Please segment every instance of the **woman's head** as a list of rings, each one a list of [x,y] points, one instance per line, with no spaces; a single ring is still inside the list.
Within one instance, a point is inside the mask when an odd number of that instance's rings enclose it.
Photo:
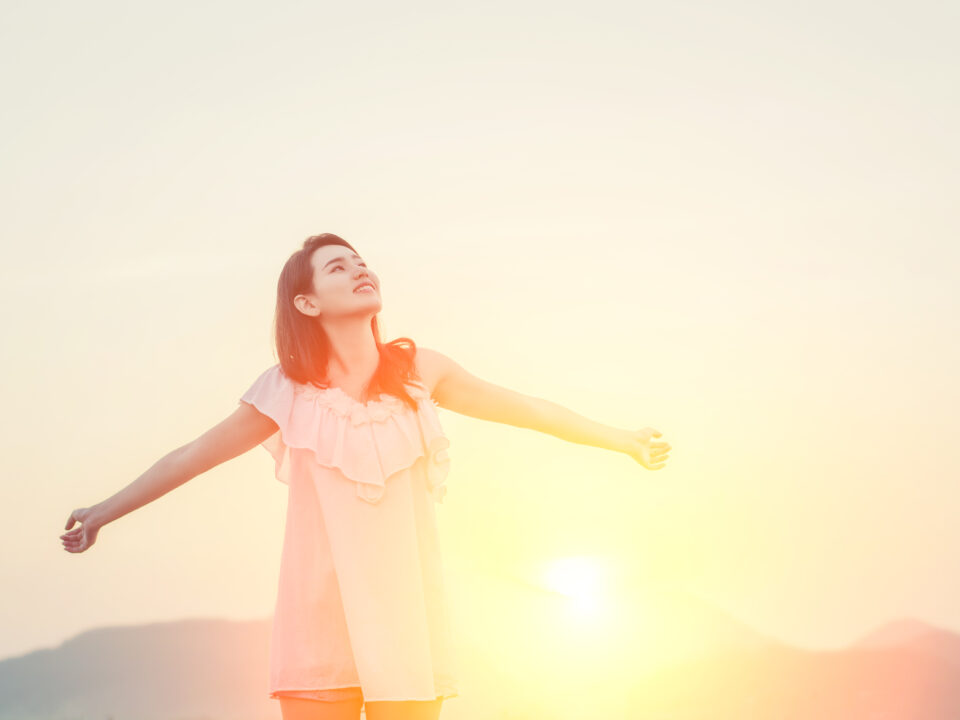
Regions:
[[[406,353],[396,368],[398,341],[406,340],[415,348],[413,341],[408,338],[400,338],[386,345],[382,343],[377,314],[382,308],[379,277],[367,266],[365,261],[347,241],[331,232],[308,237],[301,248],[292,254],[282,269],[278,283],[275,319],[275,337],[279,361],[285,373],[296,382],[325,384],[331,345],[323,325],[340,321],[368,323],[381,356],[382,367],[385,348],[389,348],[387,367],[378,368],[372,386],[396,393],[398,382],[413,366],[412,353]],[[360,289],[366,282],[372,284],[372,288]]]
[[[308,316],[331,322],[340,317],[373,317],[381,308],[379,279],[350,245],[337,236],[328,234],[309,238],[305,243],[303,252],[308,256],[311,270],[311,279],[307,282],[305,266],[300,288],[293,288],[300,291],[293,297],[293,304],[299,312]]]

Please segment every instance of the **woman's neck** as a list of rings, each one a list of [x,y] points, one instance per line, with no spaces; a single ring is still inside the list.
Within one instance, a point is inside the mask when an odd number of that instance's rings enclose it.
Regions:
[[[359,322],[354,320],[331,324],[324,323],[323,328],[330,342],[330,369],[341,375],[350,376],[363,375],[374,371],[379,361],[379,352],[369,318]]]
[[[330,341],[330,352],[327,368],[327,376],[330,381],[351,393],[355,398],[365,393],[379,365],[380,355],[369,321],[362,325],[355,322],[342,324],[324,328]]]

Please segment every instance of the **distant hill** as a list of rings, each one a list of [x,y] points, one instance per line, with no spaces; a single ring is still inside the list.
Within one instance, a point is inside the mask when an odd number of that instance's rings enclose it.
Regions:
[[[680,592],[660,592],[629,600],[639,622],[607,634],[570,627],[568,632],[557,634],[561,598],[518,584],[481,582],[486,620],[458,630],[461,640],[461,695],[444,703],[442,720],[558,720],[611,717],[662,720],[950,720],[960,719],[960,635],[914,620],[897,620],[873,631],[848,649],[825,652],[801,651],[765,637],[706,602]],[[102,628],[85,632],[57,646],[0,661],[0,720],[280,720],[279,704],[267,696],[270,619],[245,622],[197,619],[136,626]],[[497,616],[508,606],[514,614],[539,609],[542,622],[533,619],[520,631],[497,624]]]
[[[631,690],[629,703],[637,717],[666,718],[673,720],[742,720],[746,718],[789,720],[954,720],[960,717],[960,635],[913,619],[893,622],[876,629],[848,649],[833,651],[805,651],[777,644],[679,664],[647,676]]]
[[[101,628],[85,632],[55,647],[0,661],[0,716],[3,720],[60,719],[154,718],[187,719],[274,718],[276,701],[267,698],[267,667],[270,621],[239,622],[198,619],[136,626]]]

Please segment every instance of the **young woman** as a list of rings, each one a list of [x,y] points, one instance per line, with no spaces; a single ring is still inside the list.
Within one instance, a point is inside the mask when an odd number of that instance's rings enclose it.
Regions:
[[[435,406],[473,417],[548,433],[565,440],[626,453],[648,470],[664,468],[671,447],[654,428],[630,431],[599,424],[557,404],[484,382],[438,351],[418,347],[408,337],[382,343],[376,314],[381,310],[380,280],[348,242],[327,232],[307,239],[285,264],[278,283],[275,330],[279,363],[264,371],[240,399],[239,406],[230,416],[191,442],[162,457],[140,477],[102,503],[72,511],[61,536],[65,550],[78,554],[93,546],[100,528],[222,463],[262,444],[274,458],[276,477],[288,485],[287,519],[270,651],[270,696],[279,699],[284,720],[357,720],[364,705],[368,720],[436,720],[444,699],[458,695],[434,506],[444,498],[448,441],[440,425]]]

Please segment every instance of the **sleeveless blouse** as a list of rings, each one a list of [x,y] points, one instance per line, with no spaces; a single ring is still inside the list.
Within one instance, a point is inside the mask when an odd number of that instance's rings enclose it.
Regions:
[[[313,691],[360,687],[365,701],[431,700],[458,696],[457,677],[435,512],[446,491],[449,442],[440,425],[435,405],[426,387],[416,382],[406,387],[417,403],[416,412],[396,396],[381,394],[378,399],[361,404],[336,386],[321,388],[292,382],[277,364],[262,373],[240,399],[276,421],[279,430],[261,444],[275,460],[275,477],[288,486],[286,524],[270,646],[270,698],[284,691]]]

